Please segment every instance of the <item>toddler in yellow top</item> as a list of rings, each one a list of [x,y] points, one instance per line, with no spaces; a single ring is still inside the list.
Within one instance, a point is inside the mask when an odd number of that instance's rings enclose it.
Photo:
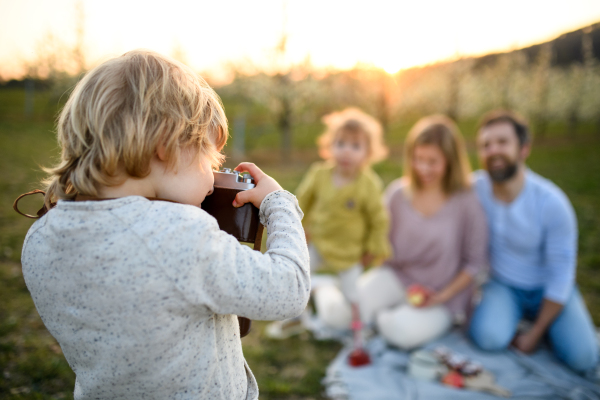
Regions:
[[[369,165],[386,158],[387,149],[383,142],[381,125],[374,118],[355,108],[350,108],[339,112],[332,113],[322,118],[328,129],[318,138],[319,152],[325,163],[314,163],[297,190],[297,197],[301,208],[305,214],[303,222],[307,236],[311,261],[311,272],[333,272],[338,275],[341,292],[329,287],[316,290],[314,299],[319,317],[325,324],[339,328],[348,328],[351,319],[350,304],[356,303],[356,279],[374,259],[382,260],[390,254],[388,239],[388,217],[382,202],[382,182]]]

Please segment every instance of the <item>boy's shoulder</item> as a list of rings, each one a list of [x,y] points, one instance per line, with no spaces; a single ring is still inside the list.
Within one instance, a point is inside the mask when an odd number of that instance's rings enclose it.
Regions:
[[[37,253],[40,246],[46,248],[74,241],[85,243],[95,243],[103,238],[118,237],[120,242],[136,243],[151,252],[156,249],[162,249],[164,254],[171,254],[185,243],[199,244],[211,238],[219,229],[216,220],[198,207],[164,201],[153,201],[137,196],[129,196],[124,198],[102,201],[84,201],[80,202],[62,201],[32,225],[26,237],[23,247],[23,255]]]
[[[331,163],[325,162],[314,162],[308,169],[303,178],[301,185],[318,186],[328,184],[332,174],[333,166]]]
[[[383,189],[383,183],[381,179],[377,173],[373,169],[369,167],[365,167],[361,172],[360,179],[365,182],[363,183],[367,186],[375,190],[380,191]]]
[[[59,201],[57,206],[37,223],[44,223],[45,218],[53,225],[58,224],[62,226],[70,224],[75,220],[79,220],[84,224],[100,225],[117,223],[138,230],[154,230],[159,229],[168,231],[180,225],[202,225],[216,223],[213,217],[198,207],[184,204],[176,203],[165,200],[152,200],[139,196],[130,196],[112,200],[75,202],[69,201]],[[113,222],[109,221],[114,218]]]
[[[318,175],[331,172],[333,168],[333,164],[330,163],[325,161],[318,161],[316,162],[315,162],[309,167],[308,174],[318,174]]]
[[[211,225],[216,224],[216,220],[210,215],[199,207],[190,205],[159,200],[149,200],[148,208],[144,218],[144,223],[151,225],[159,225],[166,230],[179,229],[178,226],[184,226],[191,225],[189,227],[203,225]]]

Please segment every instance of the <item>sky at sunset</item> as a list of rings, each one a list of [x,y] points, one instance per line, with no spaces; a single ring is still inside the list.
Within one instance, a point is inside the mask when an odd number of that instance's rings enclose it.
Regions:
[[[194,69],[218,71],[227,61],[248,62],[263,65],[269,64],[269,56],[284,32],[288,35],[287,61],[297,62],[309,56],[314,65],[320,67],[350,68],[358,63],[372,64],[389,72],[464,55],[476,55],[522,47],[547,40],[569,31],[600,21],[600,0],[514,0],[492,1],[471,0],[437,1],[432,0],[410,1],[334,1],[320,0],[186,1],[80,0],[84,15],[84,42],[88,66],[135,48],[147,48],[172,55],[176,47]],[[35,59],[37,44],[50,32],[65,43],[74,44],[77,23],[76,0],[0,0],[0,74],[3,78],[18,77],[25,61]]]

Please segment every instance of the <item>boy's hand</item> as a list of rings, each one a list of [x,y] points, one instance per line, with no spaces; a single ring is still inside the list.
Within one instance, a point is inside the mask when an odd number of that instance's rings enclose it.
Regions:
[[[375,256],[367,252],[368,253],[363,254],[361,258],[361,264],[362,264],[364,268],[368,268],[374,260],[375,258]]]
[[[236,171],[243,172],[248,172],[253,178],[255,182],[255,188],[239,192],[234,200],[233,205],[235,207],[239,207],[250,202],[259,209],[264,198],[270,193],[278,190],[282,190],[282,188],[274,179],[267,175],[253,163],[240,163],[235,169]]]

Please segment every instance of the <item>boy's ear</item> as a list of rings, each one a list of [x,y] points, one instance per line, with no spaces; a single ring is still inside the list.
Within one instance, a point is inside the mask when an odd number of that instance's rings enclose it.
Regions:
[[[162,161],[166,161],[166,146],[162,143],[161,143],[157,146],[156,153],[158,158]]]

